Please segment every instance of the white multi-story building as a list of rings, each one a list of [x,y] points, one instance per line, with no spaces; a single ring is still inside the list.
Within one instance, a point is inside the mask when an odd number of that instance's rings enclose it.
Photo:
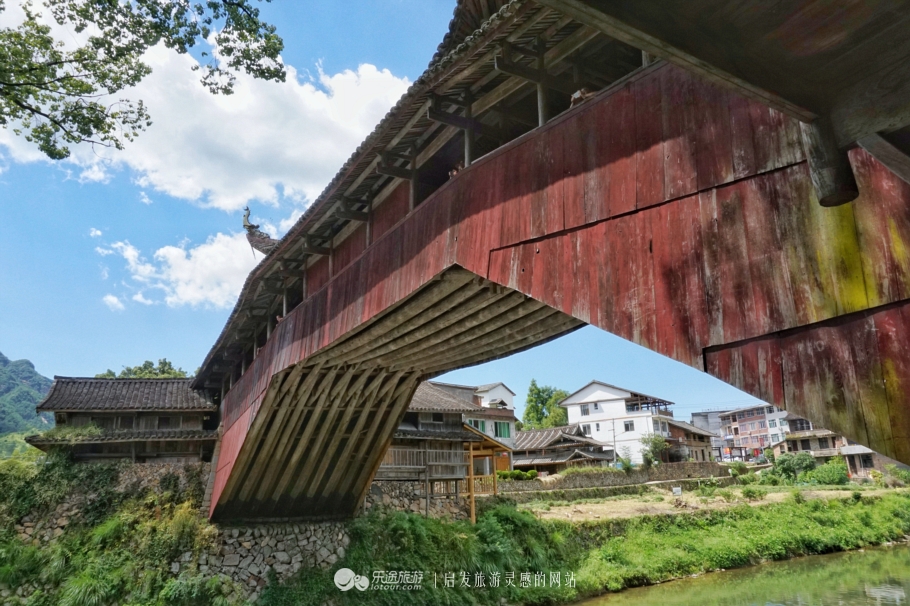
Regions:
[[[475,408],[473,412],[464,413],[464,422],[485,434],[510,447],[514,446],[516,432],[513,400],[515,393],[502,382],[476,386],[471,386],[430,381],[430,385],[473,404]]]
[[[624,456],[627,451],[633,463],[640,464],[642,460],[642,437],[652,434],[659,434],[667,438],[671,437],[669,424],[672,419],[672,412],[668,409],[673,403],[661,399],[627,390],[598,381],[592,381],[563,400],[560,405],[567,409],[569,425],[578,423],[584,435],[600,442],[608,449]]]

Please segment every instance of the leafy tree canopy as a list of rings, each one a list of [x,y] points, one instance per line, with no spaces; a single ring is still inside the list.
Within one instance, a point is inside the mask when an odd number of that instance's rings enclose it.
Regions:
[[[564,426],[568,423],[566,410],[557,404],[570,394],[564,390],[549,386],[538,386],[536,380],[532,379],[526,399],[526,406],[522,421],[522,429],[538,429]]]
[[[142,365],[131,367],[124,367],[118,376],[113,370],[109,369],[102,373],[96,375],[95,378],[145,379],[166,378],[187,378],[187,372],[180,368],[175,368],[172,363],[165,358],[161,358],[158,362],[157,366],[147,359]]]
[[[261,21],[253,0],[43,0],[44,9],[55,22],[69,31],[63,36],[44,21],[41,12],[28,0],[20,0],[26,18],[17,26],[0,29],[0,126],[11,127],[53,160],[70,156],[70,145],[85,142],[119,149],[152,122],[141,100],[118,99],[114,96],[139,83],[152,69],[141,59],[146,50],[160,44],[183,55],[202,43],[213,42],[221,59],[219,63],[207,52],[198,53],[209,61],[202,67],[202,83],[213,93],[231,94],[238,69],[265,80],[284,81],[286,73],[279,56],[284,44],[273,26]],[[0,0],[0,15],[6,10],[5,0]]]

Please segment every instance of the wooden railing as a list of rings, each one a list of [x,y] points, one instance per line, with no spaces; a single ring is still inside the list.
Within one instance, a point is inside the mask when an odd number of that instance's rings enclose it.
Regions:
[[[474,493],[479,495],[482,494],[494,494],[495,484],[494,475],[487,476],[474,476]]]
[[[397,447],[391,447],[386,453],[380,465],[380,476],[383,471],[413,473],[415,478],[426,473],[429,478],[461,478],[467,476],[467,469],[469,462],[469,453],[462,451],[410,449]]]

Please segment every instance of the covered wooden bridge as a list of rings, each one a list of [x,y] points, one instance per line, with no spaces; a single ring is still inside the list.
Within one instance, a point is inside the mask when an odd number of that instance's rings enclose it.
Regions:
[[[770,9],[758,1],[463,0],[458,3],[449,33],[429,67],[369,136],[311,207],[252,273],[224,330],[207,357],[195,384],[221,393],[222,430],[211,513],[216,518],[317,518],[350,516],[358,508],[418,382],[446,371],[506,356],[591,324],[697,368],[899,460],[910,463],[910,358],[903,349],[910,335],[910,164],[906,153],[910,116],[909,3],[844,3],[836,19],[824,19],[829,2],[787,0]]]

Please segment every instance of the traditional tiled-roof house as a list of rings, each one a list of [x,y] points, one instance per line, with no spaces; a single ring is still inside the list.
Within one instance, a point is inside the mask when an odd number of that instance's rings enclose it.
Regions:
[[[543,475],[557,473],[570,466],[603,465],[613,460],[612,448],[584,435],[578,423],[565,426],[547,429],[521,431],[517,433],[515,441],[515,451],[513,455],[513,465],[516,469],[527,470],[535,469]]]
[[[376,473],[375,480],[400,480],[423,481],[426,486],[426,492],[433,496],[456,496],[470,493],[472,484],[476,493],[496,492],[493,470],[494,462],[504,461],[504,469],[510,469],[511,448],[506,444],[490,436],[467,422],[476,416],[481,407],[449,390],[442,389],[432,382],[424,382],[419,385],[404,417],[394,435],[392,443]]]
[[[210,461],[217,437],[217,407],[205,392],[190,388],[192,379],[106,379],[55,377],[53,385],[45,398],[37,407],[38,412],[52,412],[58,427],[74,427],[97,426],[101,432],[88,432],[58,438],[39,436],[25,438],[30,444],[45,451],[56,445],[66,445],[78,460],[127,458],[137,462],[153,461],[170,462]]]

